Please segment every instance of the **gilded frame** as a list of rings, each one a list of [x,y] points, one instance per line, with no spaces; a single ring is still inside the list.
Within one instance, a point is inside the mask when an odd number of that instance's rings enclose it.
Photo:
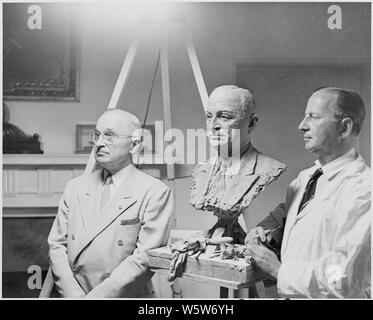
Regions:
[[[74,11],[72,6],[68,4],[57,4],[39,3],[42,20],[41,29],[30,29],[29,23],[30,15],[28,10],[31,5],[26,3],[4,3],[3,8],[4,37],[3,42],[3,100],[50,100],[79,101],[79,44]]]

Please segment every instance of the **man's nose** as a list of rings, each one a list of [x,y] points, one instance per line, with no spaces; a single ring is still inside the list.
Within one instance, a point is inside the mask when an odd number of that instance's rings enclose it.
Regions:
[[[98,147],[96,146],[101,146],[105,145],[105,140],[104,142],[103,134],[100,134],[97,140],[95,141],[94,142],[95,146]]]
[[[219,121],[218,121],[216,117],[212,118],[212,120],[208,122],[208,129],[212,130],[212,129],[216,130],[220,130],[221,129],[221,125]]]
[[[221,128],[221,126],[219,122],[215,122],[213,125],[213,129],[216,130],[220,130]]]
[[[300,124],[299,123],[298,129],[301,131],[307,131],[309,129],[306,117],[304,117]]]

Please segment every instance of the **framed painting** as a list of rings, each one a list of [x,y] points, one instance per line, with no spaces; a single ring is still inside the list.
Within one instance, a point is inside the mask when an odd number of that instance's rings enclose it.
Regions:
[[[63,3],[40,3],[36,4],[24,3],[3,3],[3,94],[4,100],[62,100],[79,101],[79,74],[78,70],[79,50],[79,45],[75,22],[74,5]]]

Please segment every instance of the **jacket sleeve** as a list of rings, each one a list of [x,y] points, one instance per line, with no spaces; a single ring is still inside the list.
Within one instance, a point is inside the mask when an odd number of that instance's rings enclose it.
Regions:
[[[85,296],[85,292],[80,286],[74,276],[68,262],[67,246],[68,226],[68,217],[72,209],[73,194],[72,183],[69,182],[60,201],[57,215],[55,219],[48,237],[49,251],[50,265],[52,269],[54,281],[58,291],[62,297],[80,297]]]
[[[147,256],[147,250],[159,247],[166,245],[169,235],[172,221],[171,217],[173,212],[173,198],[171,189],[163,187],[160,192],[158,186],[151,189],[149,196],[149,200],[145,210],[137,241],[137,245],[132,255],[128,257],[117,266],[112,272],[110,276],[88,293],[87,297],[132,297],[138,284],[150,280],[152,274],[149,269],[149,264]]]
[[[332,219],[329,223],[328,231],[329,241],[327,253],[319,259],[312,261],[298,261],[286,262],[281,265],[278,276],[278,288],[280,295],[290,297],[307,296],[305,297],[363,298],[365,291],[370,285],[370,253],[371,249],[370,242],[370,222],[371,218],[370,213],[371,192],[370,186],[350,190],[336,208]]]
[[[274,232],[273,231],[272,238],[275,243],[275,247],[280,248],[282,240],[286,219],[289,206],[293,198],[298,187],[299,181],[298,183],[299,178],[297,178],[289,185],[287,189],[286,200],[285,202],[280,204],[265,218],[257,225],[266,230],[271,229],[280,228]]]

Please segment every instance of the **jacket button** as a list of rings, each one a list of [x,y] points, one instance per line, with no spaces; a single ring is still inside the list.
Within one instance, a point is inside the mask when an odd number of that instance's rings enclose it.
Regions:
[[[79,267],[78,266],[74,266],[73,269],[73,274],[76,275],[79,273]]]
[[[124,208],[121,206],[119,206],[118,209],[121,210]]]
[[[118,246],[123,246],[123,240],[118,240]]]
[[[111,274],[110,272],[106,272],[104,275],[105,278],[109,278]]]

